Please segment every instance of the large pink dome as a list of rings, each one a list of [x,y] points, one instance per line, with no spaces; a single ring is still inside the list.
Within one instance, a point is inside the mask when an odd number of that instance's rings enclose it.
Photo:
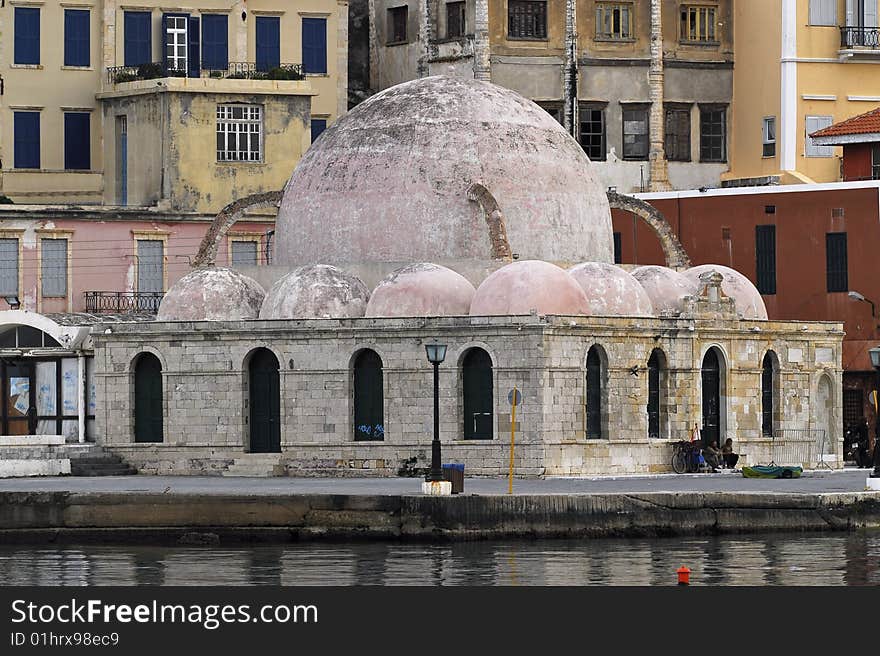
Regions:
[[[260,319],[353,318],[363,317],[369,296],[367,288],[360,279],[335,267],[327,265],[312,265],[298,268],[281,278],[272,286],[263,303],[260,312]]]
[[[157,316],[157,320],[165,321],[241,320],[257,318],[265,295],[263,288],[254,280],[230,268],[213,266],[193,270],[173,284],[163,298]]]
[[[714,270],[723,276],[721,287],[724,294],[734,299],[737,311],[745,319],[755,319],[764,320],[768,318],[766,307],[762,298],[754,284],[743,274],[731,268],[722,265],[704,264],[685,270],[682,274],[698,287],[700,283],[699,278],[702,274]]]
[[[440,261],[493,259],[485,211],[467,196],[472,184],[483,185],[495,198],[504,216],[510,250],[525,259],[572,262],[612,260],[612,231],[610,209],[604,188],[598,183],[591,163],[575,140],[544,110],[515,92],[490,83],[453,76],[431,76],[391,87],[369,98],[328,128],[305,154],[287,183],[276,223],[274,250],[277,264]]]
[[[563,269],[553,264],[535,260],[528,260],[511,263],[495,271],[478,287],[470,308],[470,314],[475,316],[496,315],[519,315],[530,314],[533,310],[542,315],[590,315],[589,303],[585,294],[574,278]]]
[[[646,291],[656,313],[678,315],[684,310],[684,296],[693,295],[697,290],[697,286],[680,273],[666,267],[650,265],[639,267],[632,271],[632,275]]]
[[[417,263],[398,269],[380,282],[371,295],[366,310],[366,317],[460,316],[468,314],[475,291],[474,286],[465,278],[453,270],[431,263]]]
[[[570,268],[568,272],[583,289],[589,302],[591,314],[601,316],[653,316],[653,307],[648,294],[633,276],[616,265],[596,262],[586,262]]]

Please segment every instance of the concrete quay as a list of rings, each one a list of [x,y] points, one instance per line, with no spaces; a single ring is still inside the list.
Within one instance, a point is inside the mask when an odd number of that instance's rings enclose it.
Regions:
[[[324,479],[127,476],[123,477],[15,479],[0,480],[0,542],[184,542],[200,544],[260,540],[287,541],[307,539],[388,539],[435,540],[452,539],[621,537],[779,531],[838,531],[880,528],[880,493],[864,491],[868,470],[805,472],[801,478],[789,480],[746,479],[737,473],[527,480],[514,481],[514,495],[508,495],[506,478],[466,479],[465,493],[446,497],[422,496],[419,478]]]

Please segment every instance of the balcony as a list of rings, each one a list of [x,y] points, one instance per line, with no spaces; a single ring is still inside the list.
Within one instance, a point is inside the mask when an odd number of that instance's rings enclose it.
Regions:
[[[84,291],[85,312],[97,314],[129,314],[136,313],[157,314],[164,292],[125,292],[103,291]]]
[[[200,69],[198,77],[211,79],[272,80],[301,80],[305,79],[301,64],[283,64],[267,69],[252,62],[230,62],[227,69]],[[107,82],[111,85],[139,81],[173,77],[182,78],[188,77],[187,71],[178,69],[169,69],[163,62],[155,62],[142,64],[137,66],[126,66],[108,67],[107,72]]]
[[[880,28],[876,27],[854,27],[849,26],[840,28],[841,36],[841,41],[839,53],[842,59],[858,57],[870,57],[872,58],[880,56]]]

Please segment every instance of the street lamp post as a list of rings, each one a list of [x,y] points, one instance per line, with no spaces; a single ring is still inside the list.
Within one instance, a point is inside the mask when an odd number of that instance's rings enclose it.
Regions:
[[[873,462],[874,468],[869,478],[874,479],[880,479],[880,413],[877,413],[875,428],[875,436],[873,454]],[[869,349],[869,353],[872,365],[878,374],[878,394],[880,394],[880,345],[879,346]]]
[[[433,342],[425,345],[427,359],[433,365],[434,397],[434,433],[432,443],[431,469],[426,477],[423,489],[428,494],[442,495],[449,494],[451,490],[451,482],[445,481],[442,470],[441,459],[441,446],[439,436],[439,364],[444,361],[447,349],[446,345]]]

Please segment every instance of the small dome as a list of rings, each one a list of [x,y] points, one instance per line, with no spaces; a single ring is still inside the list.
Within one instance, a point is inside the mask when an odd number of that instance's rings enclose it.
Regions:
[[[666,267],[650,265],[636,268],[631,274],[645,290],[657,314],[679,314],[684,310],[683,298],[696,292],[697,286],[680,273]]]
[[[568,272],[585,292],[590,308],[590,314],[601,316],[653,316],[653,307],[647,292],[632,275],[615,265],[597,262],[586,262],[570,268]]]
[[[192,271],[173,284],[163,298],[156,319],[162,321],[244,320],[257,318],[265,295],[264,289],[253,279],[229,268],[223,267],[204,267]]]
[[[353,318],[363,317],[369,296],[369,291],[360,279],[333,266],[319,264],[300,267],[285,275],[274,284],[267,295],[259,313],[260,319]]]
[[[766,307],[762,298],[757,289],[745,275],[731,268],[722,265],[710,264],[705,264],[687,269],[682,274],[698,287],[700,283],[699,277],[704,273],[714,270],[723,276],[721,288],[724,294],[734,299],[737,311],[744,319],[755,319],[764,320],[768,318]]]
[[[486,278],[476,291],[470,309],[470,314],[475,316],[496,315],[519,315],[528,314],[533,310],[542,315],[586,315],[590,313],[589,303],[584,292],[572,276],[563,269],[553,264],[535,260],[516,261],[499,269]]]
[[[366,316],[374,317],[453,316],[467,315],[475,292],[474,286],[465,278],[453,270],[431,263],[420,263],[409,265],[398,269],[381,281],[371,294],[366,310]]]

